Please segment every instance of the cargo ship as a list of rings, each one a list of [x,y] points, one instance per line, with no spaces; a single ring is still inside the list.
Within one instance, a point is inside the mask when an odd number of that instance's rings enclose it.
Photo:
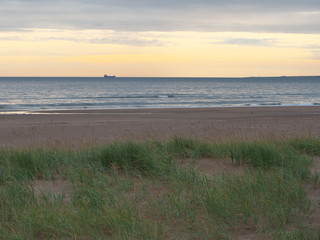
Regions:
[[[117,76],[113,75],[109,75],[105,74],[104,77],[105,78],[115,78]]]

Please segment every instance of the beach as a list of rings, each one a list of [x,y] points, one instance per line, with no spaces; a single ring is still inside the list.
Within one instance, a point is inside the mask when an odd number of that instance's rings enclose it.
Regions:
[[[237,239],[319,239],[320,210],[319,206],[320,184],[320,106],[289,107],[279,106],[258,107],[125,109],[51,110],[0,114],[0,167],[1,199],[2,233],[3,239],[12,239],[17,236],[27,239],[167,239]]]
[[[188,137],[217,142],[237,140],[245,140],[284,139],[298,137],[320,137],[320,106],[267,106],[265,107],[234,107],[212,108],[156,108],[134,109],[100,109],[68,110],[35,111],[22,114],[0,114],[0,147],[58,146],[79,147],[118,140],[130,140],[167,139],[175,136]]]

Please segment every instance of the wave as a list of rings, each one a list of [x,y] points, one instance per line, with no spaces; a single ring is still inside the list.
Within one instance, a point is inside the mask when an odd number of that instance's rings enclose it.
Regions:
[[[151,102],[145,101],[128,101],[120,102],[122,101],[104,102],[90,102],[92,103],[80,102],[73,103],[67,102],[62,103],[36,104],[4,104],[0,105],[0,112],[15,111],[19,111],[47,109],[73,109],[94,108],[103,109],[126,108],[128,109],[133,108],[165,108],[186,107],[190,108],[201,107],[243,107],[266,106],[320,106],[320,103],[291,103],[269,102],[261,102],[231,101],[199,101],[199,99],[194,101],[149,101]]]
[[[275,103],[261,103],[258,105],[265,106],[279,106],[283,104],[278,102],[277,102]]]
[[[174,94],[156,94],[152,95],[121,95],[103,96],[96,96],[80,97],[62,98],[45,98],[43,99],[50,100],[66,100],[75,99],[79,100],[88,99],[146,99],[151,98],[149,99],[160,98],[166,98],[185,97],[189,97],[192,95]]]
[[[149,99],[156,98],[167,98],[184,97],[190,97],[189,95],[185,95],[177,94],[178,95],[170,94],[157,94],[153,95],[133,95],[115,96],[107,96],[93,97],[91,98],[106,99],[140,99],[146,99],[151,98]]]

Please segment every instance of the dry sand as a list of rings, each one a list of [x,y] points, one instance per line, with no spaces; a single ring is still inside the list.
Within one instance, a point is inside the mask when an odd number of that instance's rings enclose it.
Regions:
[[[216,141],[266,139],[300,137],[320,137],[320,106],[313,106],[291,107],[277,106],[275,107],[201,108],[169,109],[128,109],[106,110],[71,110],[30,112],[25,114],[0,114],[0,147],[23,146],[56,145],[79,146],[104,142],[114,140],[123,140],[128,139],[141,140],[158,138],[163,139],[175,136],[193,137]]]

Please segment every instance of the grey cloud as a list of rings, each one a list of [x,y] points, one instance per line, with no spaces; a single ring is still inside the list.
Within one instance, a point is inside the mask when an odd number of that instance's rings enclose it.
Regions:
[[[147,39],[143,37],[126,37],[121,35],[123,34],[113,34],[112,36],[104,37],[88,37],[87,39],[83,38],[80,38],[81,40],[78,38],[74,37],[50,37],[44,40],[62,40],[78,42],[81,41],[82,42],[98,44],[116,44],[132,46],[162,46],[165,44],[164,43],[157,39]]]
[[[311,52],[312,56],[313,59],[318,60],[320,61],[320,49],[316,51],[313,51]]]
[[[159,8],[166,9],[179,8],[179,9],[191,6],[200,6],[200,5],[209,7],[213,6],[216,7],[231,7],[235,6],[239,7],[241,6],[245,7],[269,9],[313,9],[320,6],[320,2],[317,0],[270,0],[266,1],[252,0],[227,0],[229,1],[221,0],[174,0],[176,1],[168,0],[92,0],[88,2],[87,0],[58,0],[54,1],[46,0],[3,0],[4,3],[23,4],[23,3],[40,5],[43,4],[45,5],[50,4],[54,5],[65,4],[81,5],[81,4],[98,6],[101,7],[110,7],[133,8]]]
[[[257,39],[239,38],[233,38],[223,41],[214,43],[217,44],[217,43],[220,44],[237,45],[248,45],[265,46],[270,46],[275,44],[276,42],[276,40],[272,39]]]
[[[312,51],[313,58],[319,60],[320,60],[320,48],[317,50]]]
[[[34,42],[41,41],[66,41],[79,42],[99,44],[116,44],[132,46],[163,46],[169,43],[164,41],[160,39],[158,34],[154,34],[143,32],[139,33],[133,32],[109,31],[98,30],[88,31],[80,31],[60,30],[54,29],[56,30],[46,30],[42,29],[42,30],[33,33],[32,31],[28,32],[15,32],[2,34],[0,33],[0,41],[30,41]]]
[[[316,49],[317,52],[318,50],[320,54],[320,45],[304,45],[301,47],[308,49]]]
[[[155,39],[151,39],[133,38],[122,37],[122,38],[117,37],[114,37],[110,38],[100,38],[90,39],[89,43],[106,44],[119,44],[131,46],[161,46],[165,44],[160,41]]]
[[[2,0],[0,11],[0,32],[9,29],[47,28],[68,29],[107,29],[121,31],[178,31],[182,30],[189,31],[240,31],[265,32],[320,33],[320,0],[291,0],[279,1],[271,0],[267,1],[241,0],[178,0],[174,1],[170,0],[93,0],[89,1],[81,0],[58,0],[54,1],[44,0]]]

